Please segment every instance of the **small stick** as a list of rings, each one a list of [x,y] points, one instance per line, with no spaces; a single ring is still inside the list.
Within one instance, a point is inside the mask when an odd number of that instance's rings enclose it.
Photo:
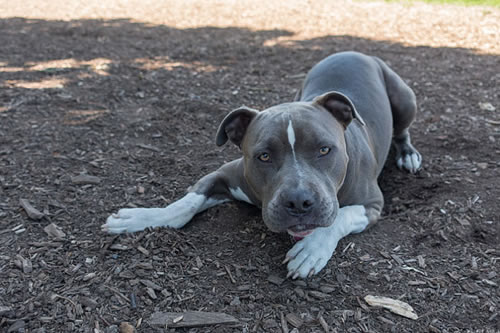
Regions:
[[[235,284],[236,284],[236,281],[232,275],[230,270],[228,266],[226,264],[224,267],[228,274],[232,283]]]

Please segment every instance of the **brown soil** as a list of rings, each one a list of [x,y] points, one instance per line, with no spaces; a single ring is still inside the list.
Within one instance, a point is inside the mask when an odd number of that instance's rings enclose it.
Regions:
[[[300,332],[324,332],[327,324],[332,332],[500,332],[500,235],[500,147],[500,10],[488,8],[368,2],[290,0],[282,3],[261,0],[223,1],[0,1],[0,240],[0,332],[118,332],[121,322],[130,322],[140,332],[175,331],[151,325],[149,319],[153,312],[212,311],[235,316],[240,323],[176,330],[194,332],[284,332],[295,324]],[[384,58],[416,91],[420,113],[412,131],[415,144],[424,157],[423,170],[415,176],[398,171],[390,159],[380,181],[387,200],[382,221],[369,231],[343,239],[328,266],[314,278],[299,281],[285,280],[286,268],[280,263],[292,243],[287,235],[273,234],[264,227],[258,210],[242,203],[225,204],[199,215],[182,231],[159,229],[129,235],[111,236],[101,233],[99,227],[110,213],[127,206],[160,207],[180,197],[191,183],[239,154],[235,147],[216,148],[212,140],[219,122],[229,110],[243,104],[261,109],[291,99],[306,72],[314,63],[333,52],[353,49]],[[409,303],[420,317],[415,321],[366,304],[363,299],[367,294],[391,297]],[[44,216],[37,216],[19,203],[24,198]],[[57,239],[57,230],[44,229],[53,222],[66,234]],[[82,174],[96,176],[81,183],[74,177]]]

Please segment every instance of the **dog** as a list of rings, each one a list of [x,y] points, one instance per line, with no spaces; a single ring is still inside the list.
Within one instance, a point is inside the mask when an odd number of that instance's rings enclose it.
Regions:
[[[392,143],[395,148],[396,162],[399,168],[414,174],[421,168],[422,157],[411,143],[409,129],[416,116],[417,108],[415,94],[407,84],[379,58],[355,52],[344,52],[331,55],[314,66],[307,75],[293,102],[275,105],[263,111],[243,106],[230,112],[221,122],[216,135],[216,143],[219,147],[229,141],[241,148],[243,157],[226,164],[202,178],[180,199],[164,208],[142,208],[122,209],[116,214],[110,215],[101,230],[110,233],[135,232],[151,227],[181,228],[191,220],[194,215],[216,205],[232,200],[240,200],[262,208],[263,221],[271,231],[288,233],[298,240],[285,256],[289,278],[307,278],[321,271],[332,256],[340,239],[352,233],[359,233],[376,222],[382,211],[384,200],[377,179],[385,163]]]

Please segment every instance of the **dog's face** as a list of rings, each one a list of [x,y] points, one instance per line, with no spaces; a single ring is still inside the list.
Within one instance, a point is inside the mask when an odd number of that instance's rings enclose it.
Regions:
[[[344,130],[352,119],[354,112],[348,103],[334,95],[330,100],[326,97],[310,102],[297,102],[279,105],[260,112],[246,108],[241,108],[228,115],[219,128],[217,143],[221,145],[220,135],[225,135],[240,147],[243,153],[245,178],[254,195],[262,201],[263,220],[269,229],[275,232],[287,232],[296,237],[304,237],[316,227],[325,227],[332,224],[339,208],[337,193],[345,178],[348,161],[344,136]]]
[[[316,227],[326,227],[332,223],[338,209],[336,194],[343,182],[348,161],[342,127],[330,113],[311,104],[293,103],[276,106],[260,113],[249,126],[242,144],[242,149],[244,156],[245,177],[250,187],[262,201],[263,219],[270,230],[278,232],[287,231],[298,236],[302,236]]]

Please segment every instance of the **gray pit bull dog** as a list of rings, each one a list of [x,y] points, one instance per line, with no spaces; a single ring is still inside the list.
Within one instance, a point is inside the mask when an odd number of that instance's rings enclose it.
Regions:
[[[415,174],[421,166],[421,156],[410,142],[409,127],[415,118],[417,109],[415,95],[399,76],[378,58],[354,52],[344,52],[329,56],[312,68],[293,102],[277,105],[260,112],[251,108],[241,107],[229,113],[222,122],[216,135],[216,143],[219,147],[229,140],[242,149],[243,157],[229,163],[200,179],[183,198],[164,208],[144,208],[122,209],[108,218],[101,230],[111,233],[133,232],[152,227],[182,228],[194,215],[218,204],[235,199],[262,207],[263,222],[274,232],[287,232],[299,240],[288,252],[286,257],[288,276],[305,278],[321,271],[331,257],[340,239],[351,233],[359,233],[375,223],[379,217],[383,206],[383,196],[376,180],[384,165],[392,141],[396,150],[396,160],[399,167]]]

